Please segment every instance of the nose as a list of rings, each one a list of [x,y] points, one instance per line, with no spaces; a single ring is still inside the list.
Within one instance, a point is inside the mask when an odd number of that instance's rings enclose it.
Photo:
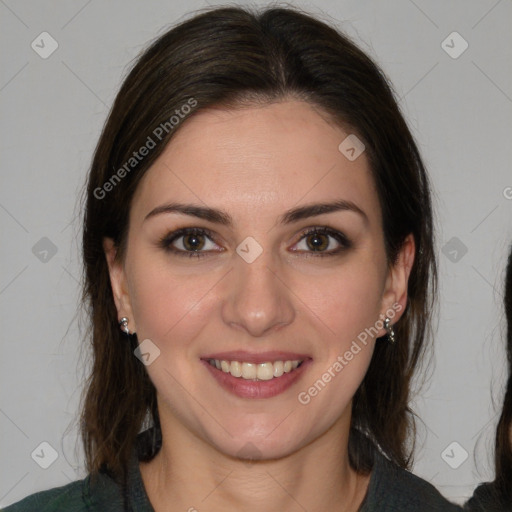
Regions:
[[[295,310],[292,302],[293,294],[284,281],[284,275],[274,268],[269,254],[264,251],[254,262],[248,263],[236,254],[235,257],[234,267],[230,274],[227,294],[222,309],[223,321],[231,327],[245,331],[253,337],[262,337],[292,323],[295,317]]]

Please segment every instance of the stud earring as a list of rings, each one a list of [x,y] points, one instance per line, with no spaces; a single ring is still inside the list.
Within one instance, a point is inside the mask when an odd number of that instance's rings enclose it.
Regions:
[[[388,338],[390,342],[390,343],[394,344],[396,340],[395,336],[395,332],[391,323],[391,320],[387,317],[386,316],[384,323]]]
[[[121,329],[125,334],[130,335],[130,331],[128,327],[128,318],[126,317],[122,317],[119,322],[119,325]]]

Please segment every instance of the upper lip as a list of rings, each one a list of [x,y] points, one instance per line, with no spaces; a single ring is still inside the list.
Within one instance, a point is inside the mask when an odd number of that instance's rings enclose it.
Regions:
[[[208,360],[213,359],[220,360],[233,361],[246,362],[255,364],[259,364],[267,362],[282,361],[290,360],[295,361],[297,360],[302,361],[311,357],[307,355],[292,352],[274,351],[270,351],[257,353],[240,350],[238,351],[234,351],[215,353],[209,354],[201,357],[201,359]]]

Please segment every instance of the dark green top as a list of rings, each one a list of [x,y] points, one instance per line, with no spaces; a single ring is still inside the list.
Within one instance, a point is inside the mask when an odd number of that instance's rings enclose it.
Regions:
[[[123,491],[122,487],[106,474],[101,474],[93,481],[90,475],[84,479],[67,485],[31,495],[19,502],[4,509],[7,512],[155,512],[147,496],[140,473],[137,452],[134,451],[129,466],[127,492]],[[446,500],[432,485],[395,465],[379,454],[374,465],[366,496],[360,508],[360,512],[455,512],[463,510]]]
[[[475,491],[471,499],[464,505],[464,510],[470,512],[512,512],[512,501],[510,498],[510,491],[508,497],[502,495],[493,483],[486,483],[480,485]]]

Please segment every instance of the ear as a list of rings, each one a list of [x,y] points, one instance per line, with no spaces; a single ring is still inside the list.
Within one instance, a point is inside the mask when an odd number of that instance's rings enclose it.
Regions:
[[[405,239],[395,261],[389,268],[382,301],[382,305],[381,318],[383,319],[389,315],[392,325],[396,323],[404,313],[407,304],[408,292],[408,283],[415,257],[415,252],[416,248],[413,235],[409,234]],[[378,335],[382,337],[385,333],[385,329]],[[390,311],[394,313],[392,319],[389,313]]]
[[[129,321],[128,327],[132,333],[136,332],[136,325],[132,310],[125,272],[122,262],[116,259],[117,252],[117,248],[111,238],[105,237],[103,240],[103,247],[108,266],[111,286],[114,300],[118,314],[118,318],[127,317]]]

